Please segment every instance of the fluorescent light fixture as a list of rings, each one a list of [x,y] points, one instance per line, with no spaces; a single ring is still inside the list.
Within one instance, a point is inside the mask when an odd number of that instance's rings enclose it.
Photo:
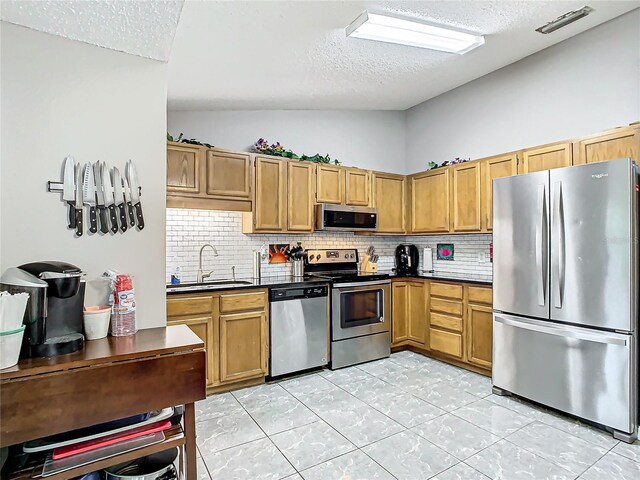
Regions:
[[[585,17],[593,11],[595,11],[590,7],[586,6],[578,10],[569,12],[548,23],[543,26],[535,30],[543,34],[547,34],[557,30],[574,22],[580,19]]]
[[[463,54],[484,44],[484,37],[448,28],[427,24],[422,22],[384,15],[376,14],[365,11],[346,28],[346,35],[352,37],[442,51],[452,53]]]

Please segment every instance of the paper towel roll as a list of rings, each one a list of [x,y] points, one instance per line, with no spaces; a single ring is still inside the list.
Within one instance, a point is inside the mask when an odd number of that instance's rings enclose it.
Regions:
[[[423,271],[430,272],[434,271],[433,262],[433,255],[432,248],[428,248],[426,247],[424,248],[423,249]]]

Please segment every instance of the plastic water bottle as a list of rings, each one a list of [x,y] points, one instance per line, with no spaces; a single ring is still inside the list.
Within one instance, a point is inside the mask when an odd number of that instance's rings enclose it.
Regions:
[[[171,284],[173,285],[177,285],[181,283],[181,268],[178,262],[177,258],[174,258],[174,266],[175,264],[174,272],[171,276]]]
[[[135,311],[136,307],[135,298],[135,292],[132,279],[130,275],[117,275],[114,287],[114,302],[111,317],[111,334],[114,336],[126,336],[135,334],[137,330]]]

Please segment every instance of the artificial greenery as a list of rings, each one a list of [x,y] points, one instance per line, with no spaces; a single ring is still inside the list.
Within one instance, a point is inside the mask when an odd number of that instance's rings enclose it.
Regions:
[[[213,145],[195,140],[196,139],[189,139],[183,138],[183,133],[180,133],[178,137],[174,139],[172,135],[167,132],[167,141],[190,144],[195,145],[205,146],[209,148],[213,148]]]
[[[317,163],[341,165],[337,159],[332,159],[328,154],[323,156],[318,154],[312,156],[302,155],[296,155],[292,150],[287,150],[278,142],[270,145],[265,139],[261,138],[253,144],[253,148],[256,152],[271,155]]]
[[[449,160],[445,161],[440,164],[437,163],[432,161],[428,163],[429,170],[447,166],[458,164],[470,161],[470,158],[465,159],[456,157],[454,160]]]

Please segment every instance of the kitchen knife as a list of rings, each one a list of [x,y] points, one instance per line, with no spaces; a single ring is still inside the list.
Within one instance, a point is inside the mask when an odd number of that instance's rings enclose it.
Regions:
[[[84,171],[83,192],[83,203],[89,206],[89,230],[92,234],[97,232],[96,204],[96,190],[94,180],[94,174],[93,169],[90,163],[86,163]]]
[[[68,228],[76,228],[75,201],[75,162],[73,156],[67,156],[65,159],[63,189],[63,200],[66,201],[69,207],[68,216]]]
[[[114,193],[113,188],[111,184],[111,177],[106,162],[102,162],[101,167],[101,175],[103,182],[104,191],[105,195],[105,203],[109,213],[109,218],[111,226],[111,232],[115,234],[118,232],[118,225],[115,205],[114,198]]]
[[[79,163],[75,168],[76,172],[75,204],[75,210],[74,208],[75,217],[75,221],[76,235],[79,237],[83,235],[83,212],[84,214],[82,195],[82,167]]]
[[[130,226],[133,227],[135,226],[135,215],[133,206],[131,198],[131,195],[129,183],[126,177],[123,177],[123,182],[124,194],[130,221]]]
[[[131,192],[132,202],[134,206],[135,210],[138,228],[141,230],[144,228],[144,222],[142,208],[140,198],[140,194],[139,185],[136,168],[131,159],[127,162],[125,174],[128,180],[131,188]]]
[[[109,232],[109,229],[107,221],[107,213],[105,203],[105,195],[103,182],[101,168],[101,162],[99,161],[93,165],[95,181],[97,203],[97,207],[99,212],[100,231],[105,234]]]
[[[116,204],[118,208],[120,220],[120,228],[122,232],[126,232],[127,228],[127,222],[126,209],[124,199],[124,194],[122,181],[120,173],[118,169],[115,166],[112,171],[112,181],[114,189],[114,195]]]

